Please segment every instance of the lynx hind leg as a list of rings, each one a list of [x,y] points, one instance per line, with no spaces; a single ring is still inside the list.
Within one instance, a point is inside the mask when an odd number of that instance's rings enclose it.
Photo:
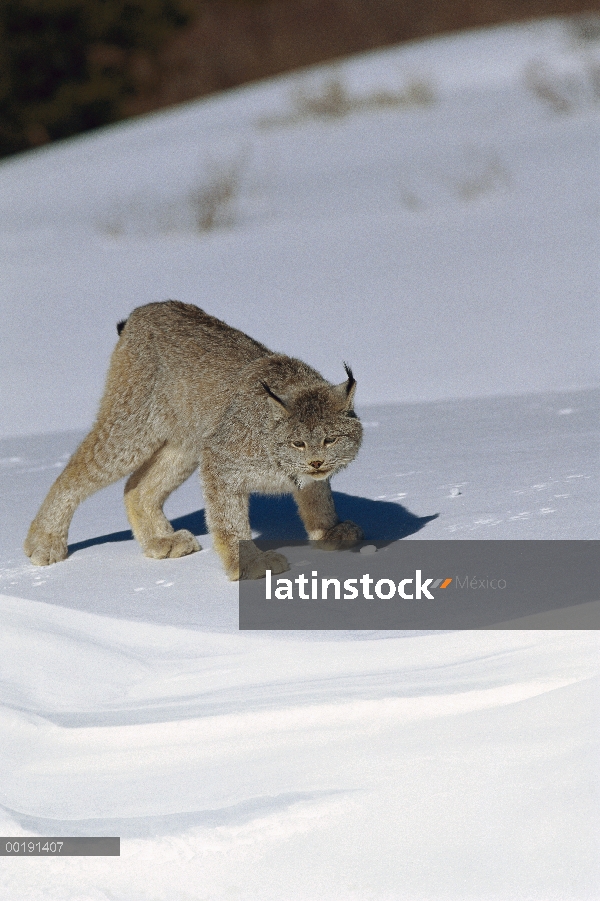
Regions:
[[[63,561],[68,555],[67,537],[61,533],[45,532],[33,522],[24,543],[24,550],[33,565],[44,566]]]
[[[168,496],[193,473],[198,464],[197,458],[167,443],[161,448],[135,472],[131,476],[125,486],[125,504],[127,513],[134,535],[141,545],[145,555],[157,559],[182,557],[200,550],[200,546],[194,535],[186,529],[175,531],[163,512],[163,506]]]
[[[333,500],[329,480],[320,480],[313,482],[294,492],[296,503],[310,540],[318,547],[325,550],[335,550],[352,547],[363,539],[364,535],[361,528],[350,520],[342,522],[338,519]]]
[[[80,503],[92,494],[131,473],[153,454],[163,440],[157,435],[159,424],[152,408],[148,385],[153,383],[151,354],[139,354],[122,337],[113,351],[105,388],[96,422],[50,490],[31,526],[24,544],[25,551],[35,565],[45,565],[64,559],[67,555],[68,530],[73,514]]]
[[[64,470],[54,483],[31,525],[23,548],[33,564],[43,566],[64,560],[67,556],[68,531],[75,510],[85,499],[97,491],[115,482],[132,471],[152,450],[142,440],[135,449],[127,453],[127,443],[124,435],[123,444],[119,444],[117,435],[97,423],[72,456]]]

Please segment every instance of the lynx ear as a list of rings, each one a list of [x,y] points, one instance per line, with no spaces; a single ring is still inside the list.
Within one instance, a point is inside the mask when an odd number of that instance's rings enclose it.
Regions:
[[[270,400],[271,406],[279,417],[283,414],[288,415],[288,409],[286,403],[272,391],[266,383],[261,380],[260,383]]]
[[[348,376],[348,380],[336,386],[333,390],[338,397],[342,405],[341,409],[351,415],[353,411],[353,406],[356,384],[351,368],[344,361],[344,367]]]

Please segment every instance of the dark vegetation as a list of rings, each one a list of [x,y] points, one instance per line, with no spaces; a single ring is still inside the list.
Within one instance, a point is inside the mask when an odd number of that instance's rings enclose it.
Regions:
[[[600,0],[0,0],[0,157],[135,115],[287,70],[378,47],[458,29],[543,16],[599,13]]]
[[[106,124],[122,116],[123,103],[136,92],[136,67],[147,65],[174,32],[191,21],[191,7],[183,0],[0,0],[0,155],[5,155]]]

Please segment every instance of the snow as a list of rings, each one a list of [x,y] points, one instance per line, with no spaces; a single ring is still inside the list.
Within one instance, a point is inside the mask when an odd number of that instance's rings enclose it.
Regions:
[[[171,297],[197,304],[275,349],[301,357],[337,383],[347,359],[355,372],[366,441],[356,462],[333,482],[339,512],[363,524],[367,539],[598,539],[598,524],[598,104],[592,77],[600,50],[560,19],[458,35],[381,51],[230,92],[5,161],[0,167],[0,302],[3,314],[0,437],[0,612],[0,832],[6,835],[121,835],[121,858],[3,861],[0,896],[35,901],[161,901],[165,899],[406,900],[598,899],[598,641],[593,631],[512,631],[239,633],[236,586],[226,580],[205,528],[201,487],[194,476],[167,502],[167,515],[200,537],[202,552],[179,560],[148,560],[131,538],[118,484],[90,498],[74,515],[67,561],[45,569],[32,567],[20,548],[27,528],[48,488],[93,420],[118,322],[139,304]],[[301,525],[288,498],[255,498],[252,528],[265,538],[301,537]],[[333,82],[343,85],[350,108],[337,117],[318,118],[302,108],[302,97],[323,97]],[[224,182],[232,191],[231,203],[216,203],[214,228],[199,231],[197,220]],[[428,86],[431,102],[407,102],[415,84]]]

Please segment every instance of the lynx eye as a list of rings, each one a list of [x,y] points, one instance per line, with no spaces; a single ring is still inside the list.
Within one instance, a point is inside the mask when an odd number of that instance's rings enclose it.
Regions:
[[[304,441],[299,440],[297,441],[293,441],[291,442],[292,446],[299,449],[303,449],[306,446]]]
[[[338,439],[337,437],[328,437],[324,439],[323,438],[323,443],[325,446],[334,444]]]

